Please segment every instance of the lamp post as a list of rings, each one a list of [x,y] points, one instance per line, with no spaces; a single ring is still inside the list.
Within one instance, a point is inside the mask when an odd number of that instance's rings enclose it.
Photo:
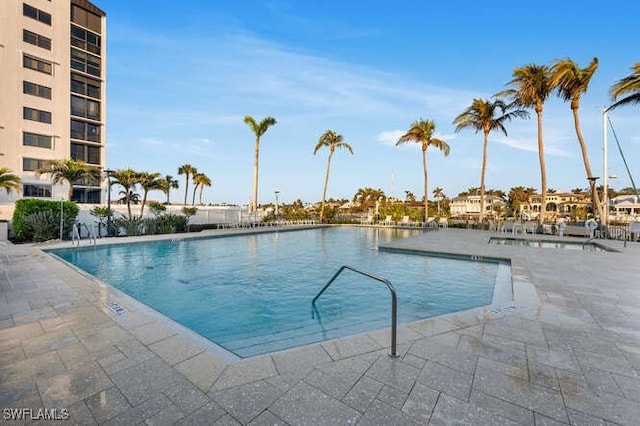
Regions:
[[[110,169],[106,169],[104,170],[107,175],[107,235],[108,237],[112,236],[111,233],[112,228],[111,219],[111,179],[110,181],[111,175],[114,171]]]
[[[603,218],[601,218],[601,222],[605,229],[608,225],[608,214],[609,210],[608,199],[608,161],[607,126],[607,115],[609,108],[605,108],[603,111],[603,188],[603,201],[602,199],[603,207]]]
[[[278,196],[280,191],[276,190],[274,191],[275,195],[275,219],[277,222],[278,216]]]

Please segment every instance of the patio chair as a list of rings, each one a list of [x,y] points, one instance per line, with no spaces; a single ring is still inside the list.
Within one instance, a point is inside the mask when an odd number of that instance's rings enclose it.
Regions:
[[[402,226],[411,226],[411,224],[409,216],[404,215],[402,219],[398,224]]]
[[[395,223],[394,222],[391,215],[387,215],[383,223],[384,226],[390,226]]]
[[[524,234],[525,232],[524,227],[521,221],[517,220],[513,222],[512,229],[512,235],[517,235],[518,231],[519,232]]]
[[[440,218],[438,222],[438,226],[441,228],[448,228],[448,220],[445,218]]]

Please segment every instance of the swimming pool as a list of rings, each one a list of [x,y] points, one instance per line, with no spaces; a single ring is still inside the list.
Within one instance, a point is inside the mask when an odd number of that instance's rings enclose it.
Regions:
[[[50,252],[97,277],[240,357],[248,357],[389,326],[390,296],[385,286],[356,274],[343,273],[316,303],[319,315],[311,316],[311,300],[341,265],[350,264],[387,279],[395,286],[398,298],[398,323],[405,323],[443,314],[491,304],[496,281],[510,281],[510,269],[507,263],[395,253],[377,250],[378,246],[394,239],[414,235],[422,231],[366,228],[325,228],[321,229],[256,234],[219,238],[199,238],[52,250]]]

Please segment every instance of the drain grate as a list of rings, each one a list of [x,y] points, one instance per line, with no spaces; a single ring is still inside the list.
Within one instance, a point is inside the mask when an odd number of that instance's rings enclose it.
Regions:
[[[128,312],[127,309],[122,306],[117,302],[116,301],[112,301],[110,302],[106,302],[105,305],[113,312],[117,315],[121,315]]]
[[[494,309],[493,309],[489,311],[493,314],[499,314],[504,312],[511,311],[517,309],[518,306],[516,305],[511,305],[507,306],[501,307]]]

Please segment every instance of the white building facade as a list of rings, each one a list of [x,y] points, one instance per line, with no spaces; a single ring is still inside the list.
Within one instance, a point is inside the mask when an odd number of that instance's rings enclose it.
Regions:
[[[34,171],[43,165],[46,160],[76,159],[103,168],[106,162],[106,134],[105,130],[106,94],[106,14],[87,0],[1,0],[0,8],[0,165],[22,179],[22,192],[0,192],[0,220],[10,214],[15,200],[22,197],[33,197],[59,200],[67,197],[68,187],[66,183],[54,185],[49,175],[36,177]],[[86,186],[79,182],[75,184],[72,200],[81,203],[101,203],[104,193],[101,186]]]

